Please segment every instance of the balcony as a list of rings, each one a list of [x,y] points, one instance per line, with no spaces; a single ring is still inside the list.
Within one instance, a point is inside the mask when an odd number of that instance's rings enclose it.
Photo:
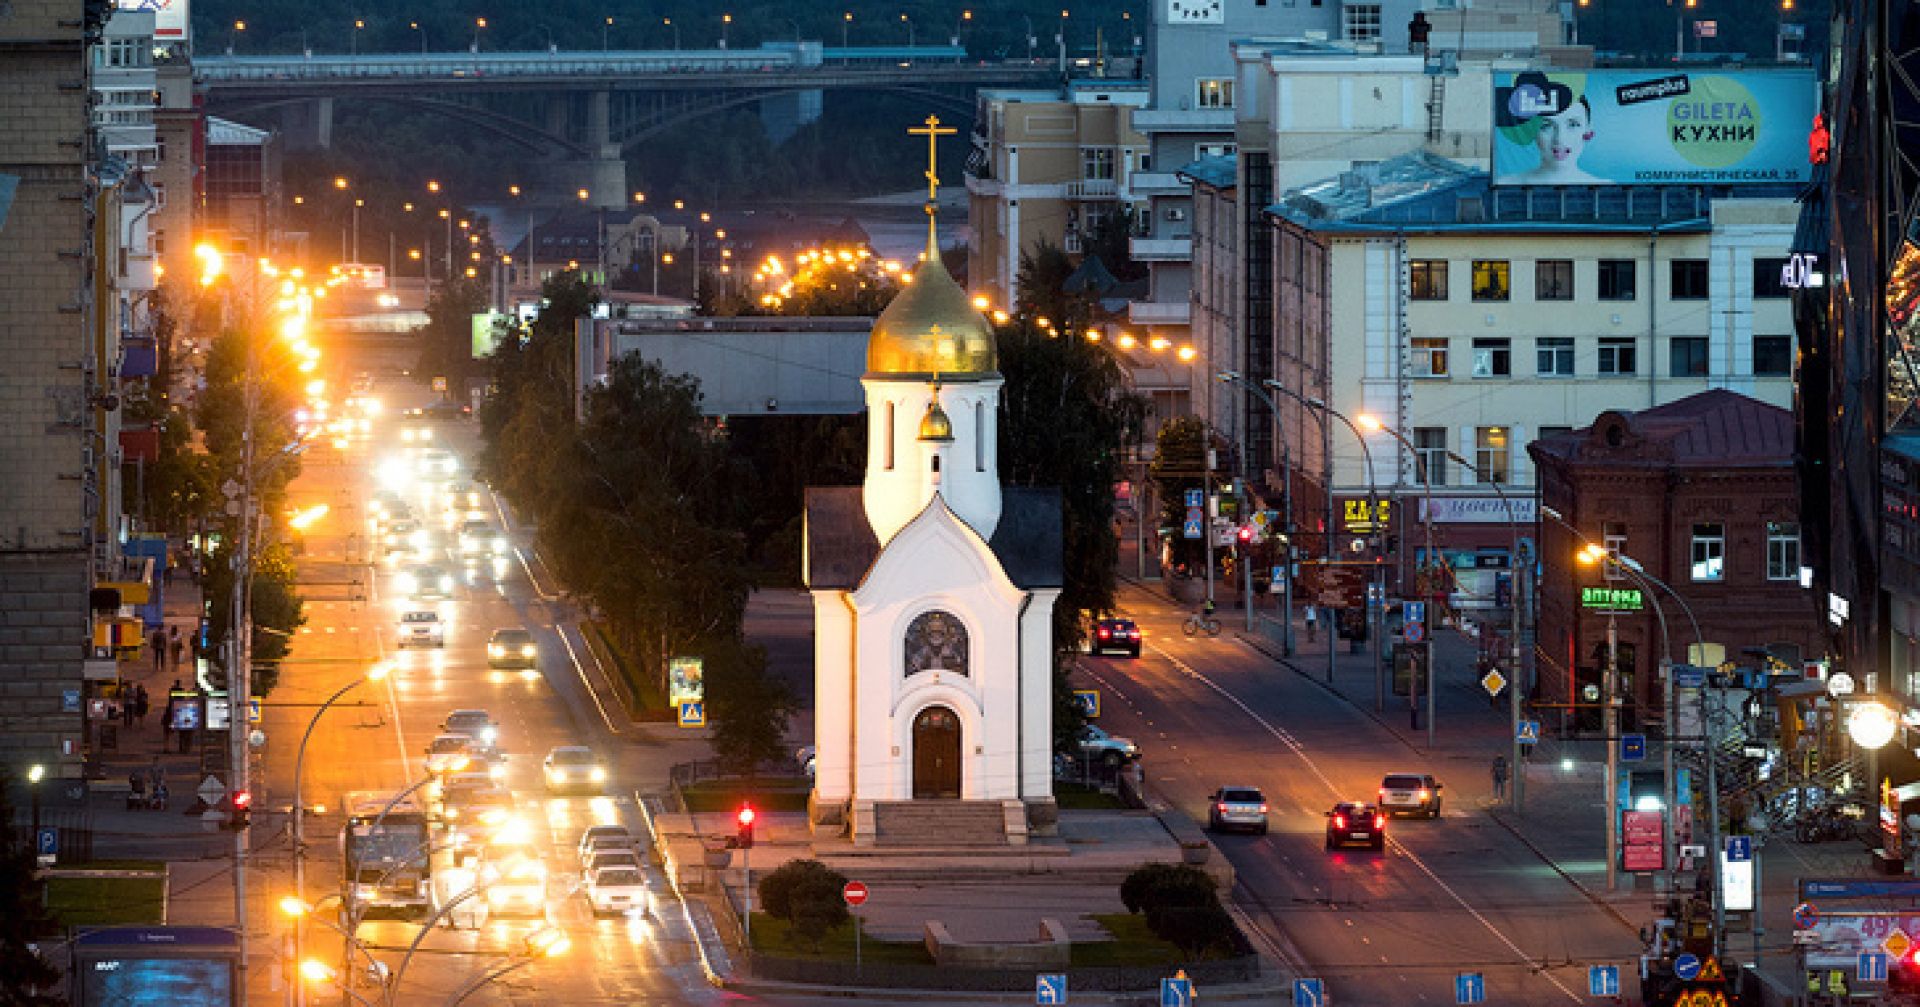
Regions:
[[[1154,325],[1185,326],[1190,324],[1190,302],[1133,301],[1128,304],[1129,322],[1138,325]]]
[[[1231,133],[1235,130],[1235,111],[1230,108],[1220,109],[1140,109],[1133,112],[1132,123],[1138,132],[1150,134],[1158,132]]]
[[[1136,261],[1151,262],[1189,262],[1192,258],[1192,240],[1190,236],[1177,238],[1144,238],[1136,237],[1131,240],[1131,254]]]
[[[1107,200],[1117,198],[1119,190],[1117,181],[1113,179],[1081,179],[1066,183],[1067,198],[1078,200]]]
[[[1129,179],[1129,189],[1137,196],[1178,195],[1190,195],[1191,185],[1173,172],[1134,172]]]

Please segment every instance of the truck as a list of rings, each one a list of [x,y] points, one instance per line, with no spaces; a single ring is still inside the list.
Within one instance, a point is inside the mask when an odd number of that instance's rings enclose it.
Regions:
[[[351,914],[363,919],[377,912],[397,914],[409,918],[423,918],[432,911],[432,829],[427,809],[411,796],[396,801],[393,793],[357,792],[349,794],[345,803],[347,820],[340,837],[343,887]]]

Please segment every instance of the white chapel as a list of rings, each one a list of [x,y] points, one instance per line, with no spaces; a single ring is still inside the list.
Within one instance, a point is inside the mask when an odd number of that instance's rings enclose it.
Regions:
[[[816,832],[842,831],[857,844],[944,845],[1018,841],[1052,831],[1052,613],[1062,585],[1061,505],[1056,491],[1006,488],[999,483],[996,429],[1001,379],[993,331],[943,265],[930,231],[928,254],[908,287],[881,314],[871,331],[864,384],[868,422],[867,468],[863,485],[808,490],[803,571],[815,607],[815,772],[810,811]]]

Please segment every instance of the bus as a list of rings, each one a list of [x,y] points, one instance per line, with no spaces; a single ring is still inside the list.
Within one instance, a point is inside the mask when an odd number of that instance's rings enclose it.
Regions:
[[[358,792],[347,795],[345,806],[348,818],[340,837],[343,884],[351,912],[362,919],[375,911],[396,913],[410,917],[424,917],[432,911],[432,832],[428,811],[411,796],[394,803],[394,794]]]
[[[341,272],[353,286],[370,290],[385,290],[388,284],[385,266],[368,263],[344,263],[340,268]]]

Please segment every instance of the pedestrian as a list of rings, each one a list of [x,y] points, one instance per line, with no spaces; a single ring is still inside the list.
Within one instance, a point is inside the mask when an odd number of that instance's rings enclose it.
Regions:
[[[169,626],[169,638],[172,666],[177,671],[182,661],[184,646],[184,641],[177,625]]]
[[[1496,755],[1493,760],[1491,768],[1491,774],[1495,801],[1504,800],[1509,771],[1508,762],[1504,755]]]
[[[1304,611],[1305,626],[1309,642],[1317,642],[1317,628],[1318,622],[1316,608],[1309,604]]]
[[[120,691],[119,701],[120,719],[124,728],[132,728],[135,712],[135,693],[132,687],[123,685]]]
[[[161,629],[155,628],[151,640],[154,672],[164,671],[163,666],[166,656],[166,635]]]
[[[150,710],[150,698],[149,693],[143,683],[135,686],[135,714],[142,727],[144,727],[144,721]]]

